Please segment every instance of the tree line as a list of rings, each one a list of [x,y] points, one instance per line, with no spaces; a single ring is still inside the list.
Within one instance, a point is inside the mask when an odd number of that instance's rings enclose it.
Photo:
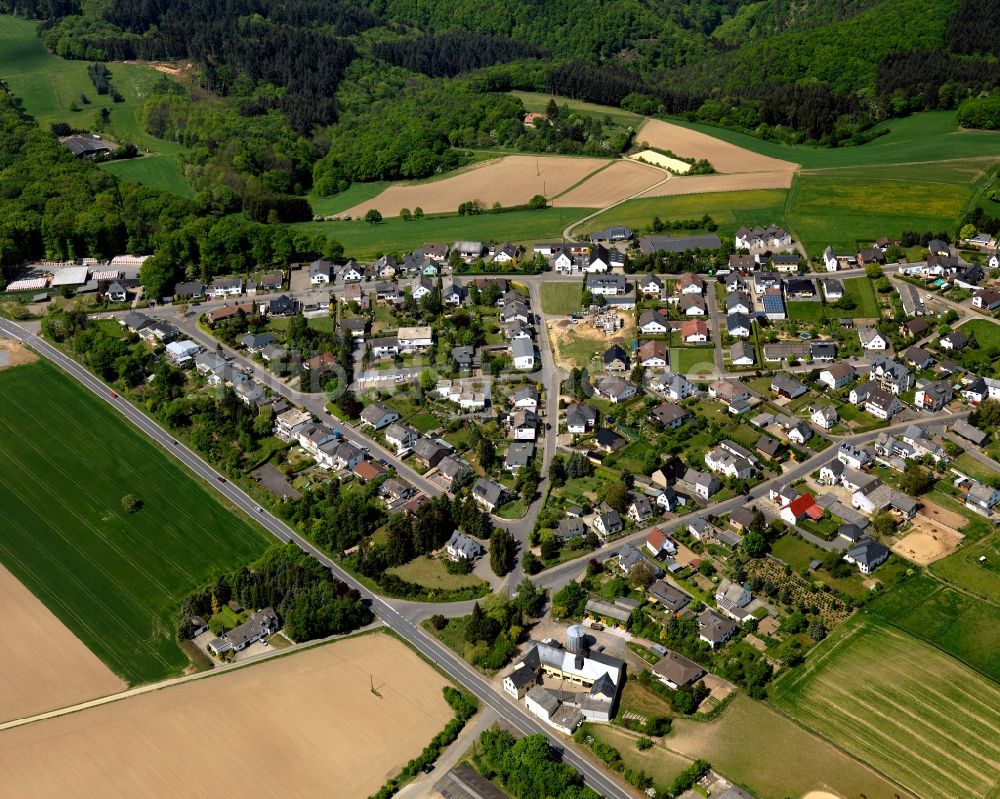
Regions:
[[[437,36],[429,35],[377,42],[372,45],[372,55],[397,66],[433,77],[450,77],[495,64],[524,59],[542,58],[544,54],[539,47],[505,37],[466,31],[449,31]]]

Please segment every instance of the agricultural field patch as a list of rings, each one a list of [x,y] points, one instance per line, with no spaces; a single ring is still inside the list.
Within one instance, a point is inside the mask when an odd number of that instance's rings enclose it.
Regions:
[[[554,99],[560,108],[566,106],[573,112],[603,120],[608,118],[615,124],[625,127],[637,128],[647,119],[640,115],[620,108],[590,103],[562,96],[555,96],[545,93],[522,91],[512,91],[511,94],[521,99],[527,112],[545,113],[549,101]]]
[[[0,683],[0,722],[23,717],[117,692],[125,688],[124,682],[117,677],[24,586],[7,569],[0,566],[0,601],[5,617],[4,678]]]
[[[804,665],[781,676],[769,691],[775,705],[920,796],[956,795],[985,798],[994,794],[1000,763],[1000,687],[940,651],[897,630],[868,618],[858,618],[843,626],[807,657]]]
[[[682,157],[708,160],[717,172],[726,174],[756,172],[770,173],[795,171],[798,163],[788,160],[780,160],[733,144],[715,136],[660,120],[650,119],[639,129],[635,139],[637,146],[649,146],[671,151]]]
[[[794,181],[788,203],[788,222],[793,233],[799,237],[810,255],[817,254],[829,244],[837,248],[853,249],[859,240],[874,240],[884,235],[899,235],[905,230],[936,230],[945,228],[961,215],[972,195],[971,186],[937,182],[933,183],[899,179],[892,180],[845,176],[832,172],[822,173],[799,173]]]
[[[408,184],[395,183],[374,197],[361,202],[345,211],[355,217],[362,217],[372,208],[378,209],[384,217],[397,216],[402,208],[414,209],[419,206],[426,214],[455,212],[460,204],[478,200],[488,208],[495,203],[510,206],[527,203],[535,194],[553,198],[609,163],[608,159],[547,156],[510,155],[476,164],[443,178],[429,182]],[[494,228],[501,226],[494,221]]]
[[[389,635],[378,633],[351,638],[76,713],[0,732],[0,760],[6,792],[19,796],[56,796],[68,793],[85,798],[143,794],[154,784],[158,796],[190,795],[193,786],[209,786],[219,779],[220,769],[243,763],[268,763],[268,768],[254,768],[252,777],[241,780],[239,794],[251,799],[281,796],[330,796],[361,797],[370,795],[429,743],[454,715],[441,694],[447,682],[408,647]]]
[[[640,193],[669,176],[661,170],[646,164],[625,160],[616,160],[607,167],[585,178],[578,184],[571,187],[553,200],[553,205],[567,207],[603,207]]]
[[[539,240],[558,238],[567,225],[587,215],[592,209],[559,207],[499,214],[486,214],[470,216],[446,215],[426,217],[418,221],[406,222],[399,218],[386,216],[384,222],[374,225],[362,221],[310,222],[297,223],[291,226],[295,229],[334,238],[344,245],[346,256],[362,259],[376,257],[387,252],[406,252],[427,242],[440,241],[451,243],[457,240],[489,241],[500,237],[515,244],[530,245]]]
[[[5,400],[0,410],[0,455],[5,463],[18,465],[0,483],[0,503],[5,509],[4,535],[0,539],[0,561],[114,672],[132,684],[157,680],[182,672],[189,662],[175,640],[180,600],[221,569],[231,569],[260,555],[268,540],[263,531],[223,507],[209,490],[76,383],[49,364],[40,362],[0,372],[0,388]],[[122,508],[122,496],[131,493],[140,499],[143,507],[132,514]]]
[[[794,173],[790,171],[773,171],[749,173],[683,176],[654,187],[643,193],[648,197],[661,196],[694,195],[719,192],[740,192],[771,189],[788,189],[792,185]]]
[[[995,680],[1000,681],[1000,607],[993,602],[981,600],[952,588],[926,575],[916,575],[903,581],[866,606],[863,614],[886,622],[930,643]]]
[[[709,722],[678,718],[673,721],[673,731],[663,739],[663,744],[672,751],[692,758],[703,757],[728,778],[746,786],[758,799],[783,799],[790,796],[801,796],[810,791],[825,790],[840,796],[858,797],[864,795],[871,799],[911,799],[912,794],[894,785],[873,770],[764,703],[755,701],[740,693],[735,696],[719,717]]]
[[[787,191],[776,189],[767,190],[718,192],[686,196],[658,197],[645,197],[628,201],[595,217],[582,226],[582,230],[598,230],[608,225],[625,224],[636,230],[647,228],[655,216],[666,222],[670,220],[699,219],[707,214],[718,224],[721,230],[735,229],[741,225],[749,226],[774,224],[785,225],[785,202]],[[682,180],[695,180],[694,176]]]
[[[763,140],[750,135],[683,120],[671,120],[672,124],[689,129],[772,158],[796,162],[806,169],[821,169],[863,166],[906,164],[956,159],[996,158],[1000,134],[990,131],[959,130],[955,111],[933,111],[914,114],[904,118],[888,120],[876,127],[876,131],[887,130],[885,134],[864,145],[839,147],[834,149],[809,146],[791,146]]]

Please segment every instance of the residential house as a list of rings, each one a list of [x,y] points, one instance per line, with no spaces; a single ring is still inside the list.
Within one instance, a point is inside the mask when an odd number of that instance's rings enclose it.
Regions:
[[[784,450],[784,445],[779,441],[764,433],[758,440],[755,446],[756,451],[765,457],[773,460],[781,456]]]
[[[758,265],[757,259],[754,255],[738,254],[730,254],[728,264],[729,269],[735,272],[750,272],[756,269]]]
[[[771,320],[784,320],[787,316],[784,299],[780,288],[769,288],[764,291],[761,300],[764,312],[766,317]]]
[[[477,359],[475,348],[471,346],[460,346],[452,348],[452,359],[457,370],[462,371],[470,371],[476,367],[481,366],[481,359]]]
[[[333,264],[323,259],[318,259],[309,264],[309,270],[310,281],[312,285],[323,285],[331,283],[334,277],[334,269]]]
[[[914,375],[902,365],[890,359],[878,355],[873,360],[869,368],[869,379],[876,383],[878,387],[893,394],[898,395],[907,391],[914,386]]]
[[[409,451],[417,441],[419,434],[417,430],[408,424],[397,422],[393,422],[386,427],[384,435],[387,444],[396,450],[396,455],[399,456]]]
[[[243,293],[244,285],[242,278],[236,277],[229,277],[227,278],[217,278],[213,280],[208,290],[208,295],[213,298],[218,299],[233,296],[238,296]]]
[[[869,538],[865,538],[857,542],[855,546],[848,550],[843,559],[849,563],[856,565],[861,573],[867,575],[889,558],[890,550],[882,544]]]
[[[446,551],[449,558],[454,561],[464,560],[469,561],[474,560],[483,554],[484,550],[482,546],[473,538],[455,529],[446,544]]]
[[[528,384],[522,387],[512,394],[510,400],[512,407],[519,409],[537,411],[539,400],[539,394],[537,388],[533,385]]]
[[[961,331],[957,330],[940,337],[939,344],[942,349],[953,351],[957,351],[963,349],[968,343],[968,337]]]
[[[729,379],[720,379],[711,384],[708,389],[709,396],[721,402],[729,404],[743,400],[748,400],[751,396],[750,390],[743,384],[737,380]]]
[[[514,368],[523,371],[532,371],[535,367],[535,350],[533,341],[525,338],[516,338],[511,341],[511,349],[513,358]]]
[[[400,350],[405,352],[425,350],[433,344],[433,330],[431,326],[404,327],[400,327],[397,333],[397,339],[399,344]]]
[[[878,387],[876,383],[871,380],[863,384],[855,386],[849,391],[849,400],[853,405],[860,406],[866,402],[871,391]]]
[[[704,343],[708,341],[709,329],[707,323],[699,320],[689,320],[681,323],[680,328],[680,333],[682,340],[686,343],[691,344]]]
[[[914,404],[921,409],[932,412],[939,411],[952,401],[953,395],[951,384],[947,381],[930,381],[926,383],[915,392]]]
[[[639,348],[637,354],[640,363],[647,368],[663,368],[667,366],[668,362],[668,349],[666,343],[660,341],[650,340],[643,343]]]
[[[626,509],[626,515],[637,524],[639,524],[653,517],[653,511],[649,499],[643,494],[633,493],[629,496],[629,500]]]
[[[720,447],[705,453],[705,464],[713,472],[735,479],[748,479],[753,472],[754,465],[748,458],[733,453],[726,449]]]
[[[654,274],[650,274],[638,280],[637,285],[641,293],[645,296],[663,297],[665,293],[665,281],[659,276]]]
[[[529,410],[517,410],[510,418],[510,426],[513,439],[520,441],[532,441],[536,440],[541,423],[538,414]]]
[[[782,278],[779,274],[769,271],[758,271],[753,276],[753,285],[755,294],[762,294],[769,289],[776,289],[780,291],[782,284]]]
[[[865,351],[885,351],[888,347],[888,343],[886,339],[877,329],[865,326],[858,328],[859,339],[862,347]]]
[[[752,616],[752,612],[747,610],[752,600],[752,595],[748,586],[723,578],[716,590],[715,600],[719,609],[725,614],[739,623],[743,622]]]
[[[812,280],[805,278],[799,279],[789,279],[786,283],[786,294],[791,297],[795,297],[801,299],[806,299],[815,297],[816,293],[815,285]]]
[[[412,444],[412,448],[414,459],[427,470],[438,465],[444,457],[451,452],[450,448],[437,441],[424,437],[420,437]]]
[[[683,273],[678,284],[678,291],[683,295],[701,295],[704,291],[704,282],[699,275],[692,273]]]
[[[752,305],[749,295],[744,292],[736,291],[738,292],[729,292],[726,297],[726,310],[727,314],[741,313],[742,314],[750,314],[752,310]]]
[[[568,432],[575,434],[584,434],[589,430],[593,428],[596,422],[597,414],[596,410],[591,406],[578,402],[567,405],[566,412],[566,423]]]
[[[595,530],[600,537],[605,540],[612,536],[619,534],[624,531],[624,524],[620,516],[616,510],[610,508],[602,512],[597,513],[594,519],[593,525]]]
[[[675,401],[680,401],[697,395],[698,391],[695,385],[687,379],[684,375],[667,372],[652,382],[651,388]]]
[[[595,389],[599,395],[616,404],[628,401],[636,396],[638,392],[637,386],[619,377],[613,376],[605,376],[598,384]]]
[[[438,474],[447,491],[452,491],[454,487],[461,485],[468,476],[472,474],[471,467],[458,457],[451,455],[446,455],[438,464]]]
[[[617,296],[624,295],[627,290],[627,283],[624,275],[612,274],[591,274],[586,279],[586,288],[594,296],[600,295],[605,296]]]
[[[307,411],[296,408],[292,408],[280,414],[276,417],[274,431],[276,436],[285,441],[291,441],[297,438],[298,431],[312,422],[312,415]]]
[[[606,371],[612,371],[623,372],[628,370],[630,365],[630,360],[628,355],[620,345],[615,344],[606,350],[603,356],[604,367]]]
[[[837,452],[837,459],[850,468],[860,469],[872,462],[872,456],[867,450],[856,446],[848,442],[844,442],[839,445]]]
[[[623,448],[627,445],[627,441],[621,436],[609,428],[601,428],[596,431],[594,439],[596,446],[601,450],[608,453],[613,453]]]
[[[964,496],[967,506],[985,513],[989,514],[1000,501],[1000,490],[978,481],[966,480],[959,488],[964,490]]]
[[[686,316],[705,316],[707,313],[707,307],[703,298],[700,294],[683,294],[678,303],[678,307],[681,313]]]
[[[376,402],[366,407],[362,412],[360,417],[362,426],[371,427],[375,430],[379,430],[397,421],[400,417],[399,413],[390,407],[380,402]]]
[[[978,447],[982,447],[988,439],[987,433],[971,425],[964,420],[958,420],[952,424],[952,431],[957,435],[969,441]]]
[[[191,363],[196,355],[201,351],[200,346],[194,342],[189,340],[175,341],[167,343],[165,350],[167,359],[177,366],[183,367]]]
[[[679,487],[706,501],[721,489],[721,484],[715,475],[689,468],[678,482]]]
[[[389,336],[387,337],[380,337],[369,340],[368,345],[369,352],[371,357],[378,360],[397,356],[400,352],[400,346],[397,336]]]
[[[668,654],[651,666],[651,672],[658,680],[671,689],[676,690],[681,687],[689,685],[705,675],[705,670],[698,664],[668,649]]]
[[[522,468],[526,468],[529,464],[533,457],[535,452],[535,446],[533,442],[516,441],[509,444],[504,463],[504,469],[508,472],[515,474]]]
[[[641,314],[638,322],[640,331],[649,335],[657,335],[664,334],[671,329],[671,323],[666,312],[662,310],[647,310]]]
[[[676,544],[667,536],[658,530],[655,530],[647,536],[646,543],[646,548],[652,556],[658,559],[675,556],[677,552]]]
[[[925,319],[913,319],[902,324],[899,329],[900,335],[909,338],[919,338],[929,334],[931,331],[931,323]]]
[[[971,303],[975,307],[982,310],[991,312],[1000,308],[1000,292],[992,290],[985,289],[977,292],[973,295]]]
[[[756,362],[755,352],[753,346],[744,341],[740,341],[733,345],[730,350],[731,357],[733,366],[740,367],[746,367],[753,366]]]
[[[820,519],[823,514],[823,510],[815,501],[812,495],[807,492],[798,496],[793,500],[782,508],[780,512],[780,518],[788,524],[793,525],[800,521],[807,518],[815,521]]]
[[[821,362],[833,362],[836,358],[837,351],[835,342],[831,341],[814,340],[810,342],[810,356],[814,361]]]
[[[904,350],[900,355],[903,360],[918,370],[922,370],[930,368],[934,363],[934,358],[930,353],[918,346],[912,345]]]
[[[843,283],[839,279],[828,278],[820,281],[824,296],[828,302],[837,302],[843,298],[845,291]]]
[[[725,643],[737,632],[738,628],[735,622],[722,616],[710,608],[706,608],[697,617],[699,628],[699,637],[713,649]]]
[[[677,613],[690,603],[691,597],[686,594],[672,585],[662,580],[658,580],[652,584],[648,590],[648,596],[650,600],[657,603],[672,613]]]
[[[818,382],[822,383],[833,389],[838,389],[844,387],[854,380],[856,376],[854,368],[850,364],[843,362],[839,362],[831,365],[821,370],[818,378]]]
[[[181,300],[188,300],[199,299],[205,295],[206,285],[200,281],[183,282],[176,283],[174,289],[174,295]]]
[[[674,429],[680,426],[693,415],[688,410],[677,404],[672,402],[667,402],[659,405],[650,411],[647,418],[653,423],[666,429]]]
[[[782,397],[789,399],[794,399],[806,393],[807,387],[787,374],[782,372],[777,372],[773,377],[771,383],[771,391]]]
[[[917,506],[917,501],[907,495],[893,489],[881,481],[876,479],[852,494],[852,506],[870,516],[881,511],[892,511],[904,520],[911,519],[916,514]]]
[[[825,430],[830,430],[837,424],[839,417],[836,408],[832,406],[820,406],[812,408],[810,419],[812,423]]]
[[[881,388],[876,387],[869,394],[864,406],[866,411],[881,420],[890,420],[894,415],[902,410],[902,406],[898,397],[891,393]]]
[[[252,616],[248,620],[209,642],[208,646],[209,650],[218,656],[230,652],[238,652],[276,632],[280,627],[278,616],[272,608],[268,607],[260,610]]]
[[[735,312],[727,315],[726,323],[727,325],[727,333],[734,338],[749,338],[751,334],[751,321],[749,315],[741,312]]]
[[[773,225],[765,227],[756,226],[752,228],[741,227],[736,232],[734,242],[737,249],[753,250],[758,249],[777,249],[788,247],[792,244],[792,237],[787,231],[780,227]]]
[[[800,267],[800,259],[798,254],[793,253],[773,255],[770,260],[773,268],[777,272],[786,274],[797,273]]]
[[[364,277],[364,270],[353,260],[349,260],[345,266],[342,274],[342,278],[345,283],[356,283],[362,281]]]

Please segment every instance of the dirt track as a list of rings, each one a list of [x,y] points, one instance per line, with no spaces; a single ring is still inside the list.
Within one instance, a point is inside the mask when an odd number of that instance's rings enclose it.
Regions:
[[[440,692],[446,681],[395,638],[377,633],[335,643],[249,667],[0,733],[0,763],[5,795],[27,799],[56,797],[201,796],[234,793],[243,799],[285,797],[363,797],[373,793],[436,735],[453,715]],[[369,690],[372,679],[380,697]]]
[[[670,176],[665,171],[633,161],[618,160],[552,202],[556,207],[601,208],[638,193]]]
[[[38,356],[29,350],[21,343],[13,340],[0,338],[0,369],[16,366],[36,361]]]
[[[376,208],[386,217],[397,216],[401,208],[413,209],[419,206],[426,213],[454,213],[461,203],[478,200],[488,207],[497,202],[509,206],[528,202],[533,196],[542,194],[550,198],[563,192],[592,173],[609,163],[608,159],[515,155],[484,162],[446,178],[418,184],[401,184],[390,186],[374,198],[353,207],[346,212],[355,217],[364,216],[368,209]]]
[[[0,606],[5,612],[5,629],[3,677],[0,681],[0,721],[8,721],[118,692],[126,687],[124,682],[114,674],[78,639],[26,588],[6,569],[0,566]]]
[[[777,172],[795,172],[797,164],[765,156],[726,142],[703,133],[659,120],[649,120],[639,129],[635,140],[638,147],[644,142],[656,148],[669,150],[682,157],[708,160],[718,173]]]

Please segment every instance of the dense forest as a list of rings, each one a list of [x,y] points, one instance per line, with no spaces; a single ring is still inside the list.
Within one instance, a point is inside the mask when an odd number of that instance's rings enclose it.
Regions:
[[[622,151],[631,142],[624,130],[594,129],[584,117],[550,116],[550,125],[524,126],[524,106],[506,91],[529,90],[621,107],[642,114],[673,114],[791,143],[812,142],[833,146],[866,142],[878,121],[926,109],[952,108],[1000,86],[999,43],[994,33],[1000,14],[996,0],[741,0],[518,0],[504,4],[475,0],[235,0],[208,5],[191,0],[0,0],[0,9],[40,19],[43,42],[58,55],[95,61],[122,59],[189,59],[196,65],[186,85],[166,80],[144,101],[140,119],[149,133],[181,142],[191,149],[185,172],[201,208],[221,215],[241,210],[259,222],[303,220],[312,214],[302,195],[338,193],[353,181],[425,178],[466,164],[475,148],[605,155]],[[993,124],[982,104],[964,107],[968,124]]]
[[[185,277],[209,280],[214,274],[240,272],[259,265],[281,264],[318,257],[339,257],[344,248],[334,240],[294,231],[280,225],[251,223],[235,217],[214,217],[205,213],[210,209],[198,202],[137,185],[126,185],[91,162],[75,159],[50,132],[41,130],[16,104],[8,92],[0,93],[0,246],[0,266],[7,270],[25,261],[42,258],[63,259],[87,256],[105,259],[127,252],[154,254],[143,268],[142,281],[152,297],[171,293],[174,282]]]

